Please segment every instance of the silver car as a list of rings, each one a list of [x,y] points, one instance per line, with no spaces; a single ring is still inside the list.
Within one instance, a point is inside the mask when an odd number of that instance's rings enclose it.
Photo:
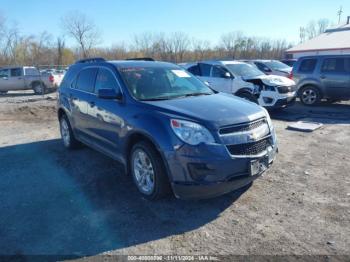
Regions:
[[[293,78],[297,84],[299,97],[301,102],[306,105],[317,105],[323,98],[331,102],[339,100],[350,100],[350,55],[328,55],[326,56],[315,56],[303,57],[298,60],[293,67],[293,73],[292,71]]]

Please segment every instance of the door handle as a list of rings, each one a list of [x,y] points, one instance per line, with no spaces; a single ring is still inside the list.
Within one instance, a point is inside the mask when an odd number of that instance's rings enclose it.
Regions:
[[[326,79],[326,76],[322,75],[319,77],[322,79]]]
[[[20,77],[16,79],[21,80],[22,80],[22,77]]]

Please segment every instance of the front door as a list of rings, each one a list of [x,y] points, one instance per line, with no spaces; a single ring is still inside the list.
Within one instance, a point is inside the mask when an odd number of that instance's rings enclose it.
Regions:
[[[1,69],[0,72],[0,91],[6,91],[10,90],[9,81],[9,70],[7,69]]]
[[[98,91],[101,89],[114,89],[117,93],[121,93],[121,88],[111,68],[102,67],[98,69],[94,92],[95,94],[92,99],[88,104],[88,111],[89,119],[87,125],[90,134],[95,142],[99,145],[101,149],[118,158],[121,153],[119,139],[122,128],[125,124],[123,117],[127,114],[125,106],[118,99],[104,99],[98,97]]]
[[[21,90],[25,89],[25,84],[23,74],[23,69],[21,68],[12,68],[8,71],[10,71],[10,75],[8,79],[8,84],[9,90]]]

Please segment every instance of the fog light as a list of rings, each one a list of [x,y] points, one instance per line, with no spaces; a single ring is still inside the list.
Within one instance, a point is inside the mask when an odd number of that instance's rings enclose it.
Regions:
[[[271,104],[273,101],[273,99],[269,97],[263,97],[263,99],[264,103],[269,104]]]
[[[211,171],[211,169],[204,163],[189,163],[188,166],[188,168],[191,178],[196,181],[202,181]]]

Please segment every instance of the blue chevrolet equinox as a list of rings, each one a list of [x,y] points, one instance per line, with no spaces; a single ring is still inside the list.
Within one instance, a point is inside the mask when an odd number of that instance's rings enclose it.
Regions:
[[[189,73],[176,65],[170,63],[151,61],[106,61],[100,57],[76,61],[67,72],[59,89],[58,114],[63,145],[71,150],[83,143],[121,162],[126,167],[126,173],[130,174],[139,192],[147,199],[157,199],[172,191],[177,198],[193,199],[214,197],[246,186],[263,173],[273,162],[277,149],[275,132],[269,116],[266,110],[255,104],[229,94],[218,93]]]

